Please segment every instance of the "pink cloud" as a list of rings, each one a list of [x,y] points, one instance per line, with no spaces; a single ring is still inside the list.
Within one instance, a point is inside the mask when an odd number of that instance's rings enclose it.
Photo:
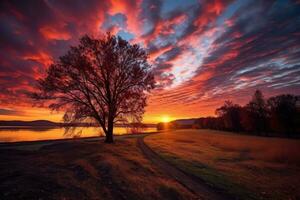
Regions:
[[[68,40],[72,38],[71,34],[66,31],[60,30],[54,27],[48,26],[44,26],[39,29],[39,30],[44,37],[49,40]]]

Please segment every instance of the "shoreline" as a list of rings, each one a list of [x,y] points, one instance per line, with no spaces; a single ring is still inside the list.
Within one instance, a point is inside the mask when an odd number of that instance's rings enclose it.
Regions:
[[[53,143],[62,142],[75,141],[90,140],[94,141],[97,140],[101,140],[105,138],[105,136],[92,136],[90,137],[85,137],[71,138],[53,139],[40,140],[26,141],[22,141],[4,142],[0,142],[0,148],[8,146],[16,146],[31,145],[47,143]],[[139,137],[150,134],[153,134],[160,133],[160,131],[152,131],[154,132],[150,132],[132,133],[127,133],[118,135],[114,135],[114,139],[126,137],[127,138],[134,137],[138,136]]]

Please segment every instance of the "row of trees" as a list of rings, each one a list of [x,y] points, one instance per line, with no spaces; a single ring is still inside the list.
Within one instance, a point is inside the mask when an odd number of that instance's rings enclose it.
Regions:
[[[278,135],[290,137],[295,136],[300,133],[300,113],[299,106],[300,96],[298,96],[287,94],[272,97],[266,100],[260,90],[256,90],[250,102],[244,106],[241,106],[230,101],[225,101],[224,105],[215,110],[218,117],[213,117],[199,118],[194,124],[199,128],[205,128],[223,130],[238,132],[247,132],[265,136]]]

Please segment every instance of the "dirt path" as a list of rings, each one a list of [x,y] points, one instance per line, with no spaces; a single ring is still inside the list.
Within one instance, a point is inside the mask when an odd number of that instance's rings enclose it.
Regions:
[[[220,200],[229,199],[215,191],[213,191],[213,189],[209,187],[199,180],[186,174],[166,161],[164,160],[152,150],[149,146],[145,144],[144,139],[144,137],[139,137],[137,140],[137,144],[140,149],[141,149],[145,156],[157,166],[166,174],[173,178],[183,185],[199,197],[199,199],[212,200]]]

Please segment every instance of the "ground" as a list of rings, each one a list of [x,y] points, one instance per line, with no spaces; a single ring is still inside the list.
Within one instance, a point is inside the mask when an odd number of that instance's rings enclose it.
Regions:
[[[167,176],[142,155],[141,151],[136,144],[136,138],[117,139],[115,144],[106,144],[98,140],[82,140],[58,142],[41,144],[37,142],[32,145],[2,146],[0,149],[0,199],[77,199],[150,199],[196,199],[195,195],[173,179]]]
[[[215,199],[287,199],[292,200],[300,199],[300,145],[300,140],[249,136],[210,130],[173,130],[155,134],[146,134],[117,137],[115,144],[105,144],[102,139],[97,138],[56,141],[30,142],[0,145],[0,199],[104,199]]]
[[[300,140],[294,140],[278,138],[273,138],[250,136],[210,130],[171,130],[161,134],[151,135],[145,138],[145,143],[163,158],[188,174],[198,177],[214,188],[218,188],[235,197],[241,199],[300,199]]]

